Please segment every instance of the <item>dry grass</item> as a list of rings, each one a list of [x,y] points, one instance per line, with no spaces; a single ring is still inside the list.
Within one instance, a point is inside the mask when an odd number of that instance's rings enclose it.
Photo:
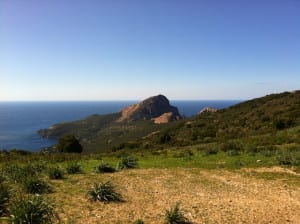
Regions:
[[[277,180],[269,180],[245,174],[253,171],[245,170],[235,171],[191,169],[176,168],[178,169],[140,169],[123,171],[112,174],[83,174],[71,176],[67,179],[52,182],[56,190],[53,194],[62,220],[66,223],[131,223],[140,218],[146,223],[163,223],[165,210],[179,202],[186,217],[195,223],[300,223],[300,186],[288,183],[281,179]],[[100,202],[90,202],[85,195],[89,188],[93,186],[94,182],[111,181],[124,198],[126,202],[105,204]],[[282,172],[275,169],[271,172]]]

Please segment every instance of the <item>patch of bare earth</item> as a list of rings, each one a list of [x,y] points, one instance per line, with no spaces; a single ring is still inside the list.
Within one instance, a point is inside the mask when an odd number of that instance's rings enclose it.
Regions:
[[[66,181],[53,183],[57,190],[53,195],[57,203],[62,221],[73,221],[77,223],[131,223],[140,218],[146,223],[163,223],[165,210],[179,202],[186,216],[194,223],[300,223],[300,185],[290,185],[281,180],[266,180],[245,175],[246,170],[236,171],[189,169],[177,168],[179,169],[144,169],[128,170],[110,174],[90,174],[70,176]],[[124,196],[125,202],[119,203],[105,203],[88,201],[85,194],[94,182],[108,181],[112,182],[120,193]]]

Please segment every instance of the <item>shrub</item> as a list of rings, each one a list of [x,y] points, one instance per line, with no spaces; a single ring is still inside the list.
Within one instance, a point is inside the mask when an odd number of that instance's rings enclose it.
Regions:
[[[165,144],[171,141],[171,137],[170,134],[166,133],[163,133],[159,138],[159,143],[161,144]]]
[[[24,168],[16,164],[6,164],[3,169],[2,172],[4,177],[8,178],[7,179],[12,181],[16,183],[23,183],[27,178],[30,173],[29,174],[27,173],[26,172]]]
[[[48,174],[50,179],[63,179],[64,177],[64,173],[62,169],[58,167],[52,167],[48,169],[50,170],[49,171]]]
[[[165,213],[165,224],[191,224],[191,222],[187,219],[179,208],[179,203],[175,203],[177,204],[175,206],[170,208],[170,210],[166,210]]]
[[[66,135],[62,137],[61,136],[58,140],[58,143],[56,147],[60,152],[71,153],[81,153],[83,149],[81,144],[80,144],[78,139],[73,135]]]
[[[218,153],[218,149],[214,148],[209,148],[207,149],[206,149],[202,151],[202,155],[205,156],[214,155]]]
[[[37,162],[30,163],[25,166],[24,169],[27,174],[35,175],[39,175],[39,174],[47,169],[47,166],[45,162],[41,161],[37,161]]]
[[[107,202],[111,202],[111,201],[115,202],[119,202],[123,200],[121,195],[120,194],[116,192],[115,188],[110,182],[107,182],[98,184],[95,183],[93,188],[87,192],[87,194],[90,199],[91,200],[96,201]]]
[[[281,165],[285,165],[300,166],[300,152],[295,151],[283,150],[285,151],[278,152],[276,158],[280,166]]]
[[[48,193],[52,192],[52,188],[51,187],[48,183],[41,179],[32,177],[30,178],[28,178],[27,181],[25,181],[23,185],[25,190],[27,193],[36,194],[41,194]]]
[[[8,187],[2,183],[0,183],[0,217],[6,215],[7,213],[7,209],[10,196]]]
[[[229,150],[225,152],[227,153],[226,154],[229,156],[235,156],[240,155],[240,152],[235,150]]]
[[[97,166],[95,168],[95,172],[98,173],[111,173],[115,172],[115,168],[111,167],[109,164],[102,162]]]
[[[137,159],[133,157],[127,156],[129,157],[125,157],[121,159],[121,160],[118,164],[118,168],[119,170],[126,169],[136,168],[138,164],[137,163]]]
[[[37,195],[33,195],[35,196],[30,196],[18,198],[10,207],[10,212],[12,219],[12,223],[40,224],[53,223],[54,218],[56,217],[54,212],[54,208],[52,203],[46,200],[41,196]]]
[[[242,151],[243,149],[243,147],[241,143],[237,141],[229,141],[227,142],[222,144],[221,149],[221,150],[225,152],[230,151]]]
[[[74,174],[79,173],[81,172],[81,168],[80,164],[79,164],[75,162],[71,162],[67,164],[66,170],[68,174]]]

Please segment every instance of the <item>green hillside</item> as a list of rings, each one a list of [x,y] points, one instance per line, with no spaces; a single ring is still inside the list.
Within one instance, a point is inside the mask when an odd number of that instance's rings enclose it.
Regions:
[[[290,138],[285,140],[290,141],[299,141],[297,136],[288,133],[295,132],[300,124],[300,91],[296,91],[291,93],[287,92],[276,94],[268,95],[264,97],[244,102],[231,107],[227,109],[220,110],[215,113],[204,113],[174,124],[172,128],[166,129],[162,132],[170,136],[169,144],[186,145],[213,142],[222,142],[234,139],[238,139],[249,138],[255,136],[262,138],[264,135],[273,137],[284,133]],[[278,139],[273,139],[275,144]]]
[[[146,120],[122,122],[115,122],[120,117],[120,113],[105,115],[94,115],[82,120],[67,123],[57,124],[50,128],[45,130],[41,130],[40,134],[48,137],[57,138],[66,134],[72,134],[78,137],[83,145],[85,152],[89,152],[113,150],[114,151],[126,148],[132,149],[136,148],[140,150],[147,149],[160,149],[174,146],[179,147],[194,145],[216,144],[219,148],[231,141],[237,141],[233,144],[243,145],[244,148],[254,148],[276,146],[292,146],[300,143],[299,132],[300,134],[300,91],[268,95],[260,98],[247,101],[219,111],[203,113],[190,118],[159,125],[155,124],[150,120]]]

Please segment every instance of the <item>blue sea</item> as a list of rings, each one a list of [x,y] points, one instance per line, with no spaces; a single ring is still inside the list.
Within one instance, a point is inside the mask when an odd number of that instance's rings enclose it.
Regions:
[[[37,133],[38,129],[46,128],[56,123],[82,119],[93,114],[105,114],[117,112],[123,108],[137,102],[135,101],[98,101],[96,102],[0,102],[0,149],[4,149],[8,150],[15,149],[23,149],[33,151],[37,151],[44,147],[50,146],[56,143],[56,140],[42,139]],[[217,101],[171,101],[171,104],[178,107],[180,113],[188,117],[196,114],[203,108],[207,106],[219,109],[228,107],[239,102],[235,100]]]

